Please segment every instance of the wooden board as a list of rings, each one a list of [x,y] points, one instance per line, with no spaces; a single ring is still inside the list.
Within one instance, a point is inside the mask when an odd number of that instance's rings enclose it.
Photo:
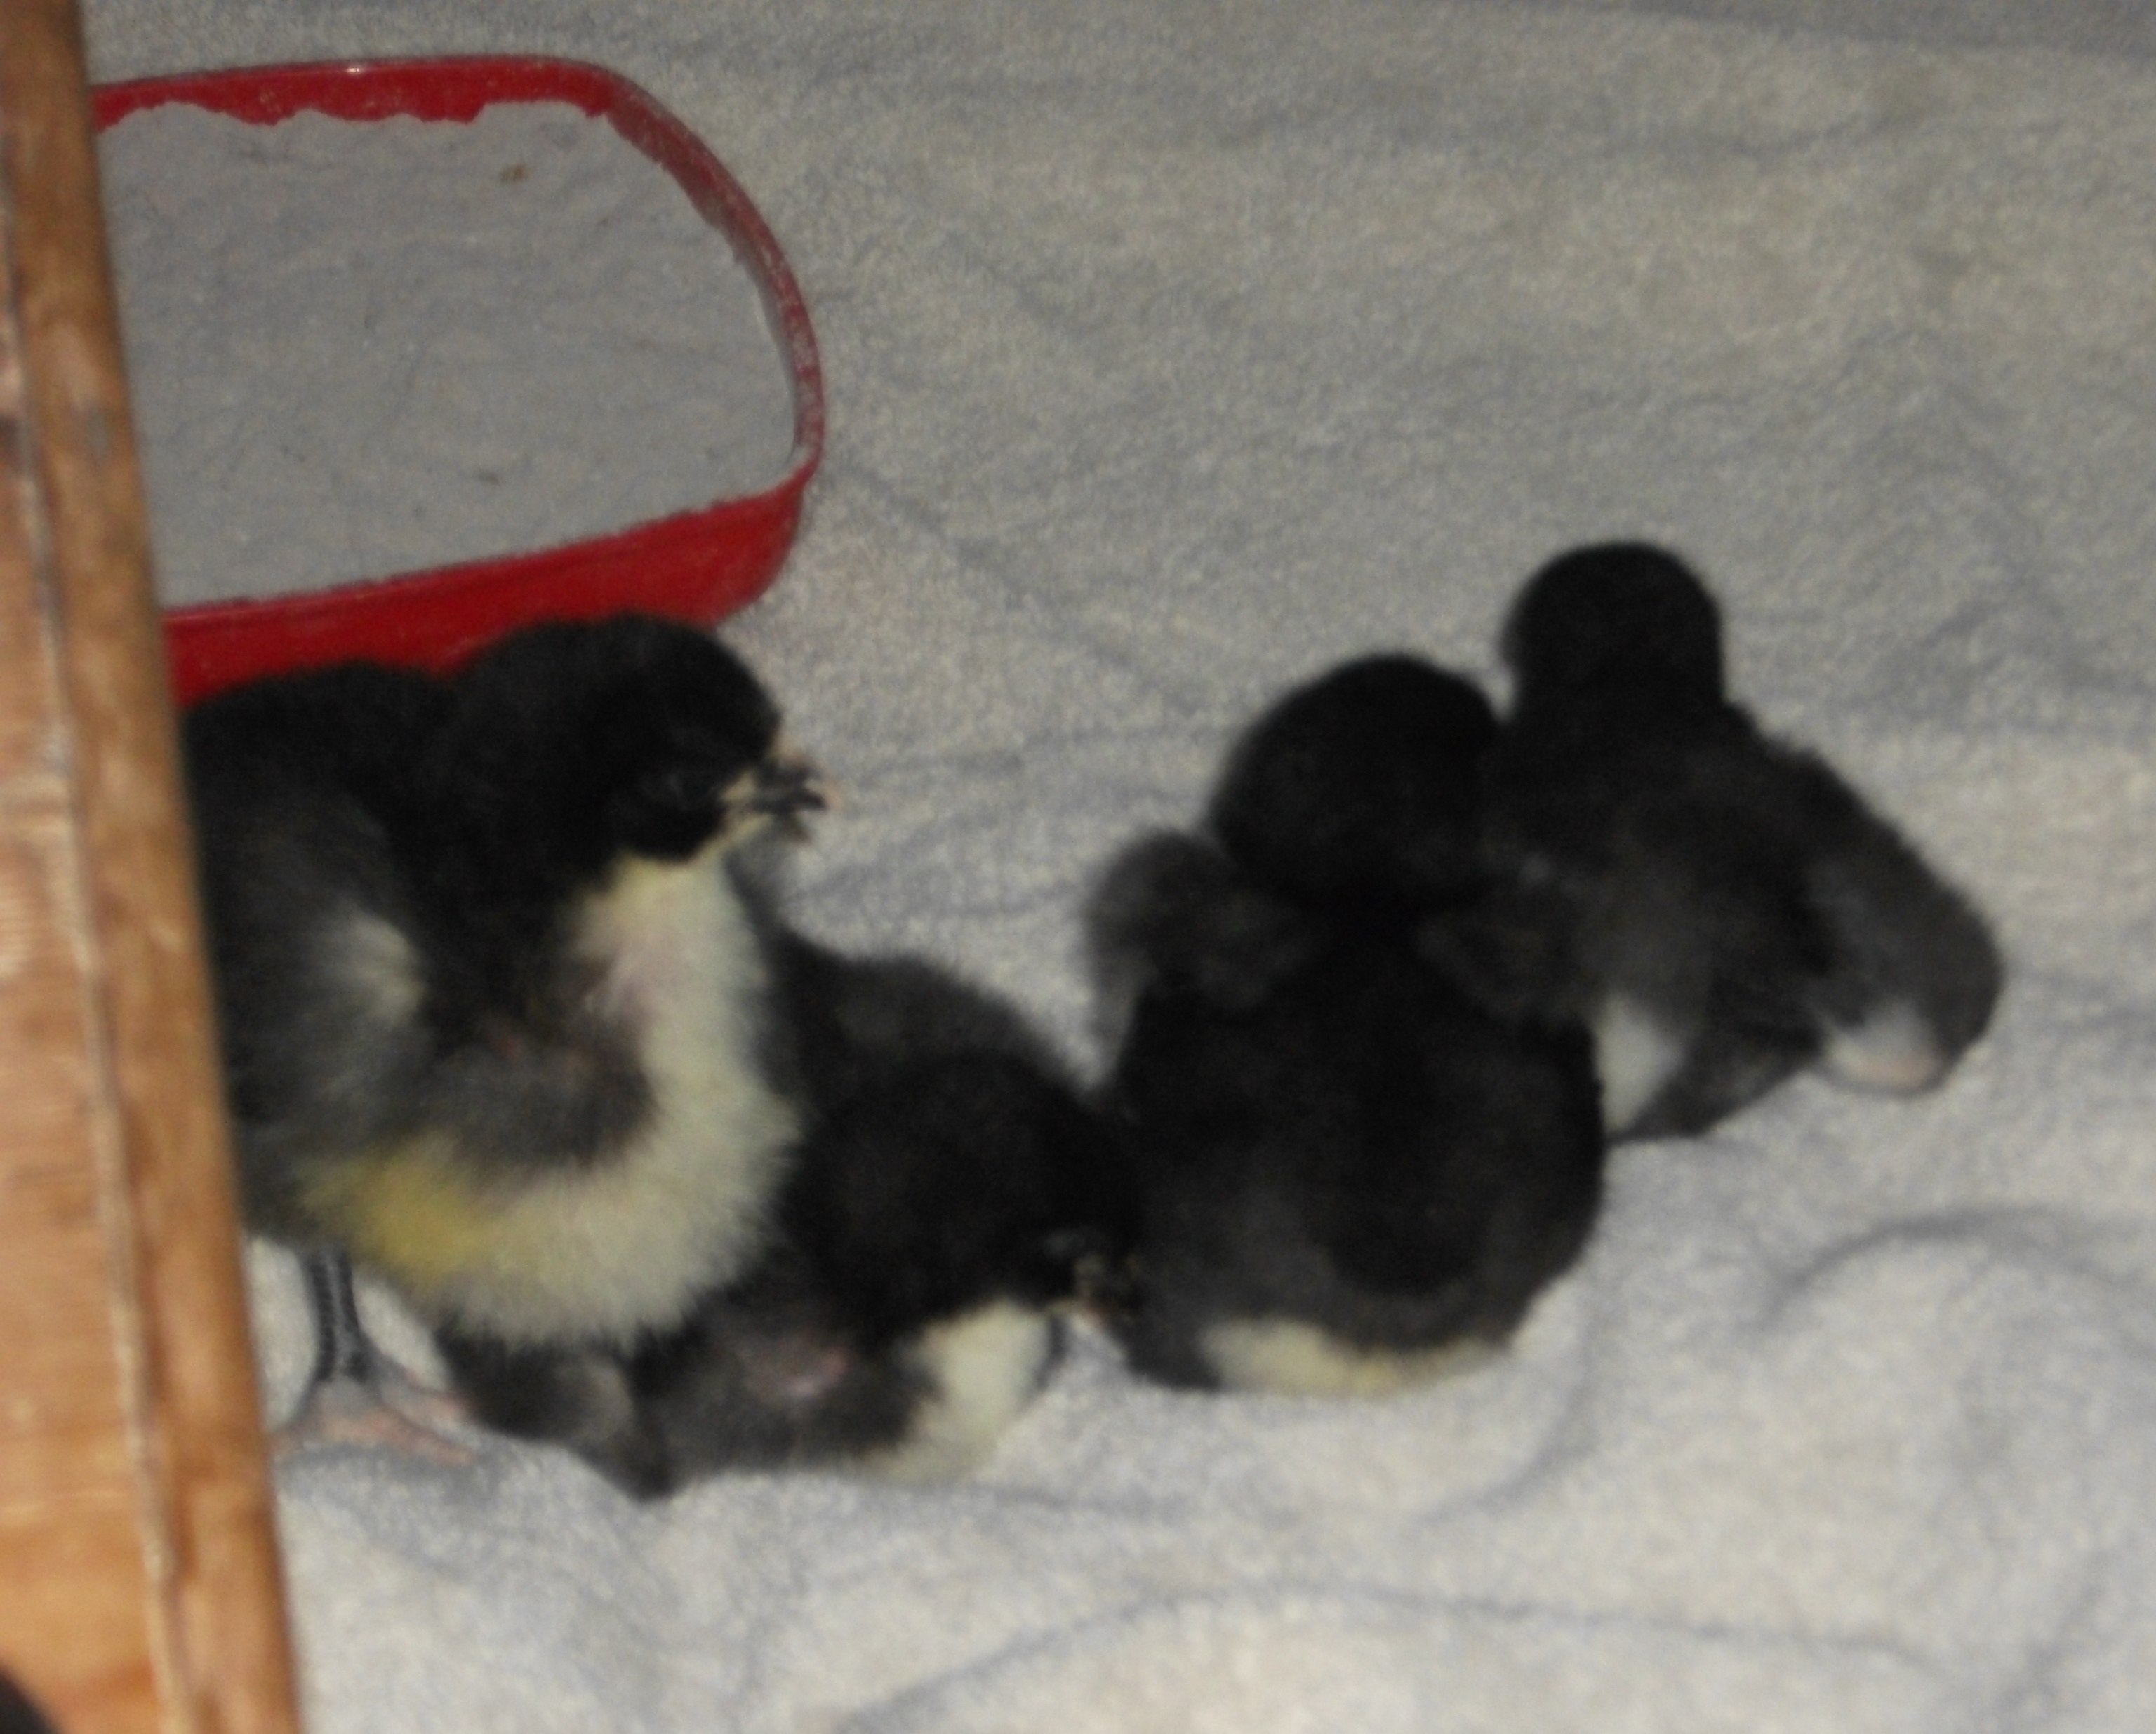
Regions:
[[[67,1733],[287,1734],[295,1727],[292,1674],[239,1259],[231,1174],[137,469],[120,363],[74,0],[0,0],[0,1664]]]

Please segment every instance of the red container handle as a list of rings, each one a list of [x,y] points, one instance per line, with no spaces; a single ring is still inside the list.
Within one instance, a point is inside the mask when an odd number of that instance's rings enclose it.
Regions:
[[[94,122],[100,131],[140,111],[178,102],[264,126],[310,110],[356,121],[398,116],[466,123],[495,103],[561,102],[605,122],[675,180],[696,210],[727,239],[755,281],[787,354],[795,406],[794,439],[786,474],[773,488],[573,543],[264,600],[223,602],[167,611],[164,618],[176,699],[182,705],[259,675],[359,657],[437,668],[452,666],[511,628],[546,618],[593,618],[631,608],[708,623],[756,598],[778,574],[798,526],[803,494],[821,459],[826,424],[821,369],[804,297],[776,239],[745,191],[696,134],[644,90],[609,70],[585,63],[526,56],[305,64],[198,73],[99,86],[91,92]]]

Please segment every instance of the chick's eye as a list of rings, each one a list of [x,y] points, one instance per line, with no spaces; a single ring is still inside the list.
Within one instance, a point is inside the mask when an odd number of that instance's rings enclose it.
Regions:
[[[717,807],[721,785],[721,774],[711,765],[679,762],[648,772],[639,782],[640,792],[654,803],[685,812],[701,811]]]

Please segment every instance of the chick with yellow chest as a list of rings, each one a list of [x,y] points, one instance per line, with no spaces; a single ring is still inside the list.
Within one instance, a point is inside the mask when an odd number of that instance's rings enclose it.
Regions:
[[[243,1176],[254,1225],[303,1253],[323,1326],[317,1387],[373,1386],[384,1368],[358,1328],[347,1260],[383,1275],[436,1329],[454,1366],[456,1343],[571,1358],[676,1324],[705,1289],[732,1280],[757,1253],[797,1124],[766,1058],[767,967],[749,895],[728,857],[772,823],[823,803],[807,767],[779,749],[777,711],[744,665],[707,636],[642,616],[527,628],[447,680],[362,664],[285,678],[209,700],[187,719],[188,767]]]
[[[726,884],[717,841],[684,864],[626,860],[578,913],[577,953],[596,966],[596,1015],[622,1031],[649,1082],[649,1100],[628,1132],[573,1166],[522,1173],[472,1162],[446,1130],[426,1130],[317,1171],[305,1188],[310,1211],[430,1318],[526,1345],[576,1336],[619,1342],[677,1323],[698,1287],[733,1275],[752,1250],[797,1116],[753,1064],[757,1006],[767,985],[753,932]]]

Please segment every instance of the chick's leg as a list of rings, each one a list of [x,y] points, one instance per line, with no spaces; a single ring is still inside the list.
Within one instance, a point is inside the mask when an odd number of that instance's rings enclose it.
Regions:
[[[294,1416],[272,1435],[273,1449],[280,1454],[312,1445],[357,1444],[388,1448],[459,1466],[471,1461],[472,1452],[438,1429],[467,1420],[465,1408],[454,1398],[423,1387],[373,1343],[360,1319],[352,1265],[342,1251],[315,1248],[300,1255],[317,1336],[317,1353],[308,1389]]]

